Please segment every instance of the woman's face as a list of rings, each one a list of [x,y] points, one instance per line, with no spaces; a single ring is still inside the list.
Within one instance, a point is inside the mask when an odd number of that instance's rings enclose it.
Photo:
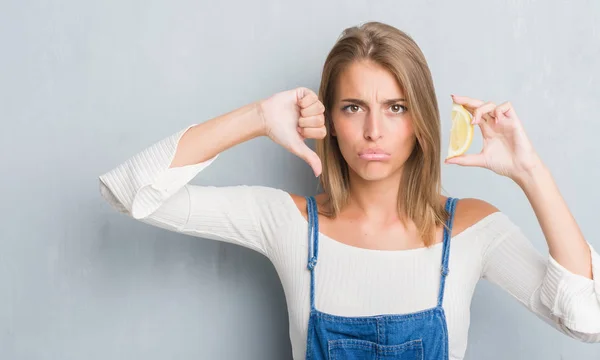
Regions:
[[[365,61],[351,63],[340,75],[336,87],[336,96],[331,112],[333,123],[332,135],[336,136],[342,154],[349,166],[349,170],[365,180],[372,181],[380,180],[393,176],[400,176],[403,166],[410,155],[416,143],[410,110],[407,105],[403,92],[394,76],[386,69],[372,62]]]

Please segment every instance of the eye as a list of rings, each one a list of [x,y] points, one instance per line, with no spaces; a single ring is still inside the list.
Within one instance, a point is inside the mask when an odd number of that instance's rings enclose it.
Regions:
[[[392,112],[398,114],[406,112],[408,109],[404,106],[399,104],[395,104],[391,106]]]
[[[348,105],[342,108],[343,111],[351,113],[355,113],[359,111],[360,109],[361,108],[357,105],[351,104],[352,105]],[[348,109],[350,109],[353,111],[348,111]]]

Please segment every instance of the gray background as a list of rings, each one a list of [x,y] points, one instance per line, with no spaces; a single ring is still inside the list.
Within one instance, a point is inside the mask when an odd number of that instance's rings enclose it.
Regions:
[[[600,1],[437,1],[219,1],[15,1],[0,2],[0,169],[0,222],[0,359],[283,359],[291,357],[284,294],[273,267],[262,255],[237,246],[183,236],[137,222],[113,211],[100,199],[97,176],[147,146],[192,123],[200,122],[276,92],[302,85],[317,90],[323,60],[343,28],[369,20],[386,22],[410,33],[421,46],[431,66],[445,124],[443,148],[447,146],[451,92],[499,102],[512,101],[539,153],[549,166],[588,240],[599,250],[598,209],[599,151]],[[468,359],[600,359],[600,345],[579,343],[552,329],[499,289],[482,280],[473,299]],[[316,183],[307,165],[265,139],[256,139],[223,153],[219,160],[192,182],[199,184],[257,184],[278,187],[301,194],[314,194]],[[511,216],[523,229],[538,249],[546,254],[548,249],[526,198],[513,183],[486,170],[445,166],[443,170],[444,187],[452,196],[484,198]],[[482,145],[478,134],[472,148],[475,152]]]

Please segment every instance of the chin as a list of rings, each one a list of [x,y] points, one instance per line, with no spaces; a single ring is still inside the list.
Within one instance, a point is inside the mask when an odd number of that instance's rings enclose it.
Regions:
[[[368,173],[370,174],[363,174],[365,175],[360,174],[359,176],[364,180],[369,181],[380,181],[386,179],[388,176],[386,174],[376,173],[378,174],[374,174]]]
[[[368,164],[357,169],[354,169],[356,174],[361,178],[367,181],[377,181],[385,179],[389,177],[394,173],[392,169],[389,164],[374,162],[375,163]]]

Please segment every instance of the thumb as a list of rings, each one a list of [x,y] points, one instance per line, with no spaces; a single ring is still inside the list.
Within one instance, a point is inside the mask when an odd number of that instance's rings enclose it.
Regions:
[[[466,154],[446,159],[445,162],[447,164],[454,164],[462,166],[481,167],[485,165],[484,161],[483,154]]]
[[[318,155],[301,140],[299,140],[295,145],[293,149],[293,153],[295,154],[307,163],[312,168],[314,173],[316,177],[320,176],[322,172],[322,164],[320,159]]]

